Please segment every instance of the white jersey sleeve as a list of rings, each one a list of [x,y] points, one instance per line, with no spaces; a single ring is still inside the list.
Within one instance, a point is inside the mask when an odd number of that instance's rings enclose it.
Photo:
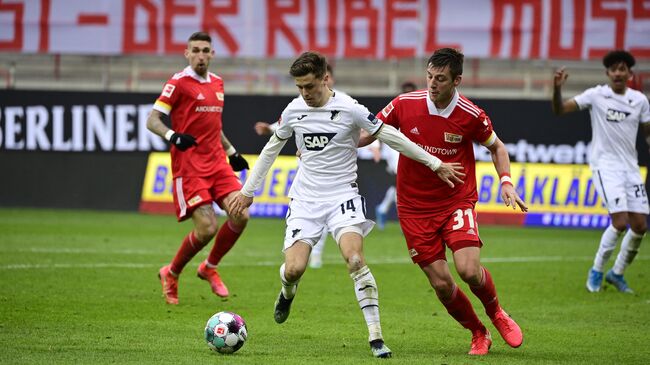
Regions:
[[[277,126],[273,130],[275,134],[278,138],[282,140],[286,140],[290,138],[293,133],[293,128],[289,122],[292,117],[292,113],[289,107],[284,109],[281,115],[281,118],[275,123],[273,123]]]
[[[582,93],[578,95],[577,95],[573,98],[577,104],[580,110],[590,109],[592,105],[594,97],[596,94],[596,88],[591,88],[586,90]]]
[[[358,127],[368,131],[371,135],[375,135],[379,130],[382,126],[383,122],[375,117],[375,115],[368,110],[364,105],[358,103],[354,100],[355,104],[353,106],[350,110],[354,117],[353,119],[355,123]]]

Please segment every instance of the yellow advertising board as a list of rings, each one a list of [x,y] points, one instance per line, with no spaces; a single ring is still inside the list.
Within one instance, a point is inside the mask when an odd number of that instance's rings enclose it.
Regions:
[[[591,171],[587,165],[567,164],[511,163],[512,182],[530,209],[523,224],[532,225],[547,225],[542,222],[561,221],[565,222],[591,219],[590,226],[601,226],[606,223],[607,212],[591,178]],[[284,216],[289,199],[286,197],[297,171],[297,158],[293,156],[279,156],[272,166],[263,185],[255,194],[255,203],[251,208],[251,214],[261,216]],[[171,190],[172,180],[169,152],[150,153],[142,191],[141,211],[173,211]],[[476,171],[478,200],[477,209],[478,213],[513,213],[512,209],[504,205],[500,195],[500,182],[493,165],[489,162],[477,162]],[[250,165],[255,165],[258,155],[244,155]],[[238,172],[240,179],[245,182],[247,171]],[[646,167],[642,167],[641,172],[644,179],[647,173]],[[595,216],[598,220],[597,224],[592,222]],[[581,224],[566,223],[571,226]]]

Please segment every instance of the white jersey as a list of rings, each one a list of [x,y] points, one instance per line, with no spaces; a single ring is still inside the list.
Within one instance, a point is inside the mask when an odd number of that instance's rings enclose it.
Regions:
[[[601,85],[588,89],[573,98],[581,110],[590,109],[592,132],[592,144],[590,158],[591,169],[638,170],[638,161],[636,147],[636,140],[639,123],[650,123],[650,109],[647,97],[641,92],[628,88],[624,95],[616,94],[609,85]]]
[[[277,121],[269,125],[271,132],[275,132],[277,129],[279,125],[279,121]],[[337,94],[348,95],[343,92],[338,90],[332,89],[332,91],[336,93]]]
[[[297,148],[300,153],[300,166],[289,192],[289,198],[311,201],[324,201],[348,199],[358,194],[357,179],[357,147],[360,136],[360,129],[363,128],[373,135],[379,130],[382,124],[368,109],[346,94],[334,92],[325,105],[317,108],[308,106],[300,95],[286,107],[281,116],[279,127],[275,132],[278,138],[287,140],[294,132]]]

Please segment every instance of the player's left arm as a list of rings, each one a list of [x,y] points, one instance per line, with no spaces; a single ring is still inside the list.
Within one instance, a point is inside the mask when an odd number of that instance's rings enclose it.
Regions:
[[[240,171],[245,169],[249,169],[248,163],[244,157],[239,153],[236,150],[232,144],[225,135],[223,131],[221,133],[221,141],[222,145],[228,156],[230,165],[231,165],[234,171]]]
[[[488,145],[484,144],[485,147],[487,147],[491,154],[492,160],[498,175],[499,175],[501,184],[501,196],[506,206],[511,206],[515,211],[517,206],[524,212],[528,211],[528,208],[515,189],[512,183],[510,175],[510,162],[507,149],[504,143],[494,134],[494,139],[492,143]]]

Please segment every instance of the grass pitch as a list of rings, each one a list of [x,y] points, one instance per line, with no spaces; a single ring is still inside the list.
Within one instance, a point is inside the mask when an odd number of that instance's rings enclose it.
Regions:
[[[524,332],[524,344],[518,349],[509,349],[484,314],[479,301],[460,283],[493,335],[494,342],[489,356],[478,358],[467,356],[471,336],[447,314],[417,266],[410,263],[398,225],[390,222],[385,231],[374,230],[366,240],[365,255],[379,286],[382,326],[386,342],[395,354],[391,360],[372,359],[367,342],[367,332],[345,267],[333,241],[328,239],[322,268],[305,272],[289,320],[280,326],[273,321],[273,304],[279,289],[278,268],[282,261],[281,249],[284,224],[282,220],[252,219],[246,232],[221,264],[220,272],[232,295],[225,301],[211,294],[208,284],[195,276],[196,265],[207,255],[207,248],[187,266],[180,280],[178,307],[164,304],[156,271],[171,259],[183,236],[192,228],[190,223],[176,224],[173,217],[106,212],[0,209],[0,363],[99,364],[107,363],[330,364],[375,364],[382,361],[395,364],[641,364],[650,361],[647,326],[650,321],[650,257],[644,248],[625,275],[636,295],[620,294],[607,284],[602,293],[587,293],[583,285],[601,234],[598,230],[563,230],[481,226],[483,264],[492,271],[502,306],[517,320]],[[203,341],[203,328],[210,315],[222,310],[235,311],[246,320],[250,338],[240,351],[232,355],[213,354]]]

